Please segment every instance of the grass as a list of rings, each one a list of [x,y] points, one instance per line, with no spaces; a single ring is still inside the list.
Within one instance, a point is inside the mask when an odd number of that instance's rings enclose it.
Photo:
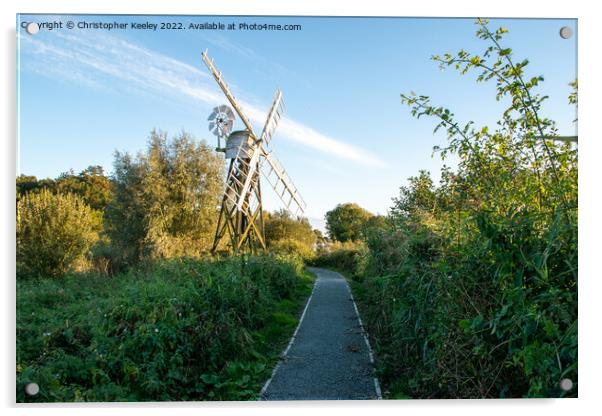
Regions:
[[[17,282],[17,378],[16,393],[18,402],[113,401],[254,400],[294,330],[301,310],[310,293],[314,277],[306,271],[298,260],[281,257],[253,257],[245,259],[162,261],[109,278],[96,275],[73,275],[58,279],[21,280]],[[24,386],[35,381],[40,387],[40,393],[32,398],[24,393]]]
[[[538,234],[530,230],[531,223],[521,224],[514,216],[511,231],[499,232],[485,222],[477,224],[470,239],[451,252],[448,245],[432,238],[409,233],[398,245],[401,262],[395,269],[387,269],[381,274],[365,268],[359,276],[354,270],[342,271],[348,279],[376,355],[376,370],[386,399],[423,398],[464,398],[577,397],[577,269],[572,262],[577,260],[576,233],[571,229],[572,225],[552,222],[544,233]],[[385,257],[378,245],[370,248],[366,264]],[[564,391],[559,381],[565,378],[573,381],[573,389]],[[438,256],[431,256],[432,248],[437,250]],[[502,222],[504,218],[489,219]]]
[[[375,339],[366,328],[366,334],[373,349],[375,368],[376,375],[381,383],[383,399],[411,399],[412,397],[408,395],[404,388],[404,386],[398,383],[383,383],[382,377],[386,367],[387,363],[382,360],[377,353],[378,351],[378,339]],[[367,287],[361,282],[354,280],[350,277],[351,272],[343,270],[336,270],[346,278],[350,286],[351,291],[353,295],[359,312],[361,316],[365,316],[369,311],[369,307],[364,302],[367,296]]]

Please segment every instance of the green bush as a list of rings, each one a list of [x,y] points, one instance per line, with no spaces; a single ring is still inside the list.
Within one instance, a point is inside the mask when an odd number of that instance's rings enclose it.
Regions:
[[[367,253],[366,245],[360,241],[355,242],[347,242],[343,243],[337,242],[333,243],[318,251],[316,257],[310,261],[310,264],[320,267],[330,267],[350,274],[353,279],[360,279],[363,274],[365,259]]]
[[[271,242],[269,247],[269,251],[275,254],[290,255],[298,256],[299,258],[310,263],[316,254],[312,246],[309,246],[305,243],[301,241],[291,238],[287,238],[279,240]]]
[[[107,233],[114,249],[110,259],[115,263],[117,268],[135,264],[142,260],[181,257],[200,257],[210,251],[219,212],[216,208],[223,193],[223,158],[206,143],[197,141],[184,131],[169,141],[166,134],[152,130],[147,148],[134,157],[127,153],[115,153],[112,181],[113,196],[105,212]]]
[[[283,346],[294,329],[296,318],[282,313],[286,311],[297,312],[311,289],[298,260],[281,257],[233,257],[223,260],[172,260],[149,264],[147,270],[131,270],[108,279],[99,275],[82,279],[78,276],[67,276],[59,281],[50,279],[18,281],[17,300],[17,401],[72,401],[239,400],[255,398]],[[40,384],[40,393],[35,397],[25,396],[24,387],[29,381]]]
[[[53,194],[45,189],[37,193],[28,193],[21,197],[17,204],[16,247],[17,274],[21,276],[26,275],[35,275],[53,277],[60,276],[76,268],[82,264],[93,245],[98,239],[98,233],[102,226],[98,217],[89,206],[84,203],[80,197],[72,194]]]
[[[325,214],[326,226],[329,237],[335,241],[344,242],[356,241],[362,238],[363,231],[368,223],[374,216],[373,214],[361,207],[355,203],[345,203],[343,204],[338,204],[333,210],[329,211]]]
[[[317,236],[306,218],[292,216],[287,210],[283,210],[272,212],[265,212],[264,217],[266,242],[270,253],[281,255],[292,255],[297,256],[306,261],[310,261],[315,255],[314,246],[317,240]]]
[[[542,103],[547,97],[535,92],[542,76],[526,77],[527,60],[514,61],[511,49],[499,46],[506,29],[489,30],[485,21],[479,19],[477,36],[490,44],[481,56],[464,51],[432,57],[443,68],[455,68],[464,74],[476,69],[478,82],[492,80],[496,85],[496,99],[508,105],[493,131],[487,126],[476,128],[471,121],[462,126],[449,109],[431,105],[428,96],[402,93],[402,102],[409,105],[414,116],[431,116],[437,119],[437,128],[446,131],[449,142],[442,155],[454,154],[458,159],[457,170],[443,168],[439,186],[435,186],[428,172],[422,171],[401,189],[389,212],[390,229],[382,229],[367,238],[368,250],[362,283],[353,285],[376,353],[378,370],[385,392],[394,398],[576,397],[578,393],[577,321],[578,240],[577,201],[578,156],[576,146],[542,138],[556,135],[555,123],[543,116]],[[574,387],[568,391],[560,389],[560,381],[566,378],[572,380]],[[576,83],[568,102],[577,104]]]
[[[577,350],[576,237],[569,222],[560,215],[545,228],[543,233],[538,232],[539,224],[528,215],[506,219],[483,214],[475,221],[476,229],[461,246],[442,245],[436,258],[412,250],[412,245],[421,247],[429,237],[409,234],[401,250],[409,253],[393,273],[379,276],[367,274],[359,290],[359,298],[365,320],[379,358],[379,370],[383,382],[391,391],[417,397],[551,397],[576,396],[576,390],[565,392],[559,389],[559,381],[566,377],[577,383]],[[382,257],[373,246],[369,255]]]

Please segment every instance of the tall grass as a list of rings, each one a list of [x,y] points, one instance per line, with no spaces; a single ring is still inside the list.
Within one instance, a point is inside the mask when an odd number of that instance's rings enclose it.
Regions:
[[[298,310],[309,292],[310,280],[297,259],[279,257],[233,257],[222,260],[175,260],[152,263],[144,269],[134,269],[111,278],[93,275],[67,276],[61,280],[46,279],[19,281],[17,291],[17,401],[74,401],[237,400],[255,398],[279,351],[294,329]],[[33,398],[25,395],[24,386],[32,381],[40,385],[40,393]]]

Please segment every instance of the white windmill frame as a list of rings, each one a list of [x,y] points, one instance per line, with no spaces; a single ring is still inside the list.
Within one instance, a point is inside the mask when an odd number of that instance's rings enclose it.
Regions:
[[[238,149],[229,166],[212,252],[216,252],[224,235],[229,234],[231,249],[236,252],[243,250],[254,252],[259,249],[266,250],[266,245],[260,179],[261,172],[283,203],[286,209],[295,215],[304,214],[306,204],[286,171],[267,147],[271,140],[284,109],[281,90],[277,89],[260,137],[254,133],[252,125],[234,96],[205,50],[202,55],[203,61],[246,128],[244,132],[234,132],[229,136],[244,134],[249,137]],[[261,170],[263,162],[267,162],[269,169],[267,173]]]

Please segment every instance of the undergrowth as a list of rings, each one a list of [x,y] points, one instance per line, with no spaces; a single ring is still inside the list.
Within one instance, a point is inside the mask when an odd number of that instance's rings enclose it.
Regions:
[[[557,124],[543,115],[542,104],[548,97],[536,91],[543,77],[526,75],[528,60],[516,61],[511,49],[500,46],[507,29],[490,30],[485,20],[477,19],[477,36],[489,45],[481,55],[464,51],[432,57],[443,68],[454,68],[462,74],[477,71],[476,82],[495,82],[496,100],[508,106],[493,129],[460,123],[449,109],[432,105],[428,96],[411,93],[400,97],[415,117],[434,117],[437,129],[446,132],[449,146],[438,150],[443,158],[453,153],[459,161],[456,168],[443,167],[438,187],[425,170],[409,180],[409,186],[402,186],[389,211],[385,224],[364,236],[367,249],[362,253],[344,249],[326,253],[314,262],[348,270],[363,318],[377,357],[378,373],[387,398],[457,398],[578,397],[578,296],[578,145],[557,140]],[[577,104],[577,81],[573,81],[569,104]]]
[[[234,257],[221,260],[164,260],[108,278],[97,275],[71,275],[61,278],[17,281],[17,402],[243,400],[255,399],[296,325],[299,311],[311,290],[312,276],[305,272],[300,261],[290,257]],[[24,386],[32,381],[40,386],[40,393],[32,398],[25,394]]]

